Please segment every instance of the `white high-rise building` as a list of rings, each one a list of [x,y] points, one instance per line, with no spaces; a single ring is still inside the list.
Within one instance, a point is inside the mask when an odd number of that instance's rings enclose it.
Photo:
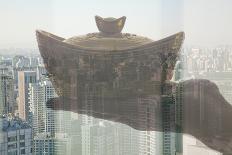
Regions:
[[[163,149],[162,142],[162,136],[161,132],[157,132],[154,130],[154,126],[155,128],[158,123],[159,125],[161,120],[160,120],[156,118],[160,118],[161,112],[160,113],[160,108],[158,103],[160,102],[157,97],[158,96],[152,96],[154,97],[146,98],[139,98],[138,100],[139,110],[138,112],[139,116],[139,120],[137,120],[140,124],[140,126],[146,127],[147,130],[143,131],[138,131],[139,137],[139,155],[145,155],[143,154],[150,155],[162,154],[162,147]]]
[[[49,135],[51,134],[43,133],[38,133],[34,138],[34,154],[37,155],[71,155],[71,148],[70,142],[71,144],[70,138],[65,134],[58,134],[54,136]],[[78,154],[77,151],[76,153]]]
[[[47,107],[46,104],[48,100],[53,98],[57,97],[57,93],[56,95],[55,90],[50,81],[46,80],[39,83],[33,83],[29,84],[29,95],[30,111],[32,112],[33,118],[33,124],[34,134],[45,132],[54,133],[55,131],[55,112]]]
[[[43,77],[40,83],[33,83],[29,84],[29,96],[30,110],[32,114],[33,118],[33,124],[34,146],[35,154],[67,154],[71,154],[71,151],[78,147],[77,151],[81,152],[80,151],[79,146],[72,147],[71,142],[73,135],[71,132],[71,122],[74,119],[71,119],[71,113],[64,111],[60,110],[60,111],[53,110],[47,106],[47,102],[51,99],[58,97],[52,84],[47,78]],[[81,141],[79,134],[81,133],[75,134],[77,133],[73,134],[80,139],[78,140]],[[79,132],[76,129],[75,132]],[[72,126],[76,125],[74,124]]]

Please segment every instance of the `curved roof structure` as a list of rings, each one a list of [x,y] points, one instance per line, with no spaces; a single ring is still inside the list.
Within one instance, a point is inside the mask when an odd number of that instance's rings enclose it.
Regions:
[[[37,30],[36,33],[38,41],[39,46],[46,46],[50,48],[56,48],[59,46],[63,46],[60,48],[65,48],[71,51],[75,51],[79,54],[82,50],[85,54],[94,52],[95,53],[102,54],[103,51],[105,55],[108,52],[114,52],[110,54],[119,54],[127,52],[132,52],[136,53],[136,51],[150,51],[147,49],[155,49],[156,51],[161,49],[163,53],[170,52],[174,52],[179,49],[183,41],[184,37],[184,33],[182,32],[176,34],[166,38],[159,41],[154,41],[146,37],[139,36],[134,34],[126,33],[121,33],[125,23],[126,17],[122,17],[117,19],[112,17],[108,18],[103,18],[95,15],[96,24],[99,30],[99,33],[90,33],[83,36],[76,36],[66,39],[41,30]]]
[[[39,48],[40,47],[45,47],[50,49],[55,48],[60,48],[69,49],[70,52],[73,52],[81,54],[81,53],[86,54],[110,54],[114,55],[121,54],[129,52],[131,53],[146,52],[152,51],[155,52],[170,53],[174,53],[178,52],[183,42],[184,38],[184,34],[183,31],[158,41],[152,41],[143,37],[135,38],[131,42],[131,40],[125,38],[126,35],[120,39],[118,41],[117,38],[101,38],[101,39],[97,41],[95,39],[95,43],[103,43],[101,44],[103,45],[95,44],[96,48],[92,45],[87,46],[92,42],[94,43],[94,39],[90,37],[86,36],[82,37],[74,37],[66,40],[66,39],[57,36],[48,32],[43,31],[41,30],[37,30],[36,33]],[[114,49],[112,46],[108,48],[107,47],[111,45],[112,45],[112,40],[116,40],[116,45],[121,45],[119,46],[115,46],[118,48]],[[111,43],[105,46],[108,46],[104,48],[102,48],[98,46],[102,46],[107,43]],[[126,47],[126,43],[131,44],[134,46],[130,46]],[[127,40],[123,44],[123,39]],[[41,54],[44,52],[40,50]],[[139,41],[141,45],[138,45]]]
[[[169,94],[171,89],[166,83],[169,79],[172,69],[173,71],[184,37],[184,33],[180,32],[163,39],[156,41],[144,37],[126,33],[120,33],[125,23],[125,17],[117,19],[96,17],[96,22],[100,32],[98,33],[91,33],[84,36],[78,36],[66,39],[41,30],[36,31],[37,38],[39,49],[44,61],[45,67],[49,73],[50,78],[55,89],[60,98],[57,100],[51,100],[50,105],[54,109],[72,110],[78,113],[85,114],[99,118],[111,119],[126,124],[136,123],[142,110],[140,108],[141,105],[137,98],[145,98],[150,102],[145,102],[143,106],[155,106],[154,101],[161,95]],[[151,130],[155,124],[148,127],[143,123],[138,126],[142,129]],[[153,120],[156,117],[151,116]]]

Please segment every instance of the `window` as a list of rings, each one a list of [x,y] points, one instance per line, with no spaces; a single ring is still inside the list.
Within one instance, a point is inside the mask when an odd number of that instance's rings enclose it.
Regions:
[[[22,149],[21,152],[21,154],[25,154],[25,149]]]
[[[12,142],[17,140],[17,136],[11,136],[13,137],[8,137],[8,142]]]
[[[9,152],[8,151],[7,155],[17,155],[17,150]]]
[[[13,143],[15,144],[8,144],[8,149],[13,149],[17,148],[17,143]]]
[[[20,140],[24,140],[25,139],[25,135],[20,135]]]
[[[25,142],[20,142],[20,147],[25,147]]]

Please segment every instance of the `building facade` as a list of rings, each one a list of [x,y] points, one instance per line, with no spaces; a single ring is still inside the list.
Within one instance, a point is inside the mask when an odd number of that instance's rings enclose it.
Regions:
[[[29,89],[29,83],[36,83],[36,72],[32,71],[19,71],[18,74],[18,81],[21,81],[18,84],[18,88],[19,100],[18,107],[19,117],[24,120],[30,122],[32,121],[31,115],[29,109],[29,92],[28,87]]]
[[[28,123],[24,122],[20,119],[19,118],[1,117],[0,120],[1,125],[0,140],[0,154],[3,155],[32,155],[33,151],[33,144],[32,129],[29,125]]]
[[[9,75],[5,74],[0,74],[0,113],[1,115],[10,113],[14,113],[15,108],[14,97],[14,86],[13,77]]]
[[[28,91],[29,89],[29,96],[30,112],[32,113],[33,127],[34,134],[40,133],[43,132],[54,133],[55,131],[55,112],[54,112],[50,109],[46,107],[46,104],[49,99],[54,98],[57,96],[55,92],[54,88],[51,83],[51,82],[45,79],[46,80],[43,80],[39,83],[30,83],[29,86]]]

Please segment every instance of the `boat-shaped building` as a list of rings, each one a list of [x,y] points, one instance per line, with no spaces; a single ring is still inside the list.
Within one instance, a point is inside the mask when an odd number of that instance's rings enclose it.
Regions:
[[[76,112],[82,114],[126,124],[136,129],[144,131],[156,131],[173,132],[177,131],[181,132],[181,117],[177,120],[171,120],[178,117],[172,116],[177,114],[171,110],[177,107],[172,93],[174,84],[170,82],[175,64],[178,58],[180,49],[184,38],[184,33],[180,32],[163,39],[157,41],[144,37],[128,33],[121,33],[127,17],[122,17],[118,19],[112,18],[103,18],[96,16],[96,22],[99,32],[95,33],[90,33],[83,36],[77,36],[67,39],[63,38],[41,30],[36,31],[37,38],[39,49],[50,78],[60,98],[55,102],[49,103],[53,108]],[[170,148],[164,148],[164,152],[168,152]]]

